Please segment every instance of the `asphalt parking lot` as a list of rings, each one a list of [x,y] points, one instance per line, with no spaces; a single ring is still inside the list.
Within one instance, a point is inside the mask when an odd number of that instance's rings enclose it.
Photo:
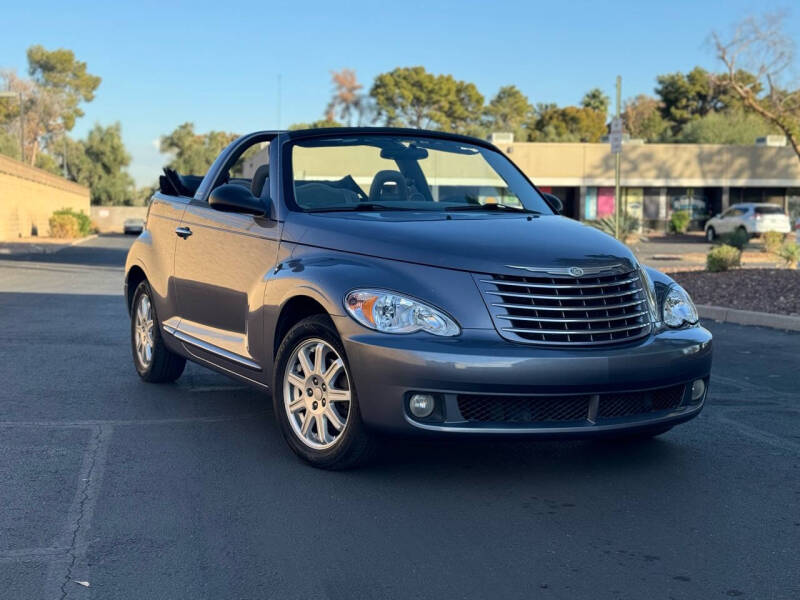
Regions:
[[[130,238],[112,235],[48,255],[0,257],[0,599],[197,599],[392,598],[627,599],[800,598],[800,335],[707,322],[715,337],[715,362],[708,405],[699,418],[647,443],[393,440],[377,464],[358,471],[335,473],[314,470],[296,461],[280,437],[265,395],[192,364],[174,386],[141,384],[131,364],[127,315],[121,296],[122,266]]]

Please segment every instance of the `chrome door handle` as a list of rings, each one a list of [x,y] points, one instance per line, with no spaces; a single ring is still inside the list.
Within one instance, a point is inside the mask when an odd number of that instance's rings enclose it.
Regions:
[[[192,235],[192,230],[188,227],[177,227],[175,230],[176,235],[177,235],[182,238],[185,239]]]

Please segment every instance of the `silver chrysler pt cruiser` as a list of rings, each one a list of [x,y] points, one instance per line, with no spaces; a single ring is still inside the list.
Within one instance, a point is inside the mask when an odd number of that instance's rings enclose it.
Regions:
[[[282,132],[259,132],[239,138],[224,150],[204,176],[180,174],[167,168],[150,203],[145,228],[131,248],[126,262],[125,295],[131,317],[131,340],[135,367],[143,380],[157,383],[177,380],[188,359],[269,392],[280,428],[291,449],[312,465],[325,468],[351,468],[369,457],[381,432],[403,432],[455,437],[472,434],[554,437],[654,436],[696,416],[703,409],[711,364],[711,334],[699,325],[697,312],[688,294],[666,275],[639,264],[627,247],[598,230],[562,216],[559,198],[540,192],[502,152],[485,141],[446,133],[384,128],[349,128]]]

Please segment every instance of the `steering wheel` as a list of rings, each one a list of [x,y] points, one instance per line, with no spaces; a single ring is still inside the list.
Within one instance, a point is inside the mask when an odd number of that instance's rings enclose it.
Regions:
[[[382,170],[375,175],[370,187],[369,196],[370,202],[380,202],[384,184],[391,182],[397,186],[397,194],[401,200],[408,200],[408,186],[404,176],[401,172],[392,170]]]

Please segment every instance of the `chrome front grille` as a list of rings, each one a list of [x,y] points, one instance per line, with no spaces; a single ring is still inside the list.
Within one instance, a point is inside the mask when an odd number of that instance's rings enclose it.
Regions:
[[[503,336],[514,341],[546,345],[593,345],[622,343],[646,336],[652,330],[648,303],[638,271],[618,268],[579,277],[534,273],[522,275],[474,275],[490,309],[495,325]]]

